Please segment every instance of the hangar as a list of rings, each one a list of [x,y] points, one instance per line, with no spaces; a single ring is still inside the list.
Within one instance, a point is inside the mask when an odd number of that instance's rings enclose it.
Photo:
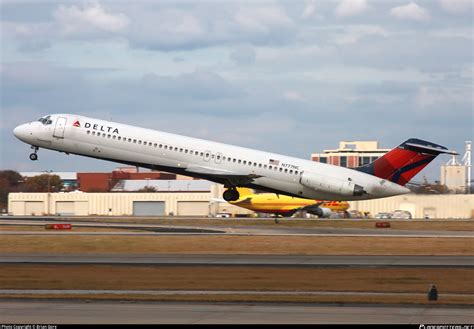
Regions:
[[[208,184],[203,186],[202,181],[185,182],[184,190],[176,184],[176,191],[149,192],[126,192],[92,193],[77,192],[62,193],[9,193],[8,212],[13,215],[24,216],[56,215],[65,216],[166,216],[207,216],[222,212],[230,213],[235,216],[252,214],[249,210],[218,201],[223,189],[221,185],[205,182]]]
[[[229,213],[235,216],[250,216],[251,211],[223,202],[216,201],[222,192],[222,186],[215,184],[207,191],[198,191],[135,193],[121,193],[117,192],[107,193],[84,193],[80,192],[60,193],[9,193],[9,214],[23,216],[39,215],[86,216],[169,216],[213,216],[217,213]],[[391,212],[398,209],[410,211],[414,218],[460,218],[465,219],[474,218],[474,195],[421,195],[410,194],[401,196],[372,200],[350,202],[350,210],[369,212],[373,216],[379,212]]]

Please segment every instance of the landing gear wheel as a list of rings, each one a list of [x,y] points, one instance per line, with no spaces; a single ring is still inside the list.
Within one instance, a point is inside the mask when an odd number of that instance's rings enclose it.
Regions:
[[[38,157],[37,153],[39,149],[39,147],[32,145],[31,148],[32,149],[34,150],[34,153],[31,153],[29,156],[30,160],[35,161],[39,158]]]
[[[239,192],[235,189],[228,189],[223,193],[223,197],[226,202],[234,201],[238,200],[240,196]]]

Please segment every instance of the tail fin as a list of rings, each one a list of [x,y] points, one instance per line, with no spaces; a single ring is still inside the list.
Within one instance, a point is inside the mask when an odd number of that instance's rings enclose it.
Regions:
[[[444,153],[451,154],[457,154],[456,152],[450,151],[445,147],[426,141],[412,138],[403,143],[372,163],[356,168],[359,171],[373,175],[381,178],[386,179],[403,186],[440,154]]]

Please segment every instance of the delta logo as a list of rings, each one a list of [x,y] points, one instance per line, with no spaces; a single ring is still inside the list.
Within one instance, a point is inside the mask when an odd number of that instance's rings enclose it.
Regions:
[[[76,120],[73,125],[75,127],[81,127],[80,122],[77,120]]]

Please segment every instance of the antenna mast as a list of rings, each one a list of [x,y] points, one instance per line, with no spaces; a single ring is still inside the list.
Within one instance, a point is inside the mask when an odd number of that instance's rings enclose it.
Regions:
[[[471,159],[472,141],[466,141],[465,144],[466,145],[465,149],[465,153],[461,161],[462,161],[462,165],[466,166],[467,174],[466,189],[466,193],[470,194],[471,192]]]

